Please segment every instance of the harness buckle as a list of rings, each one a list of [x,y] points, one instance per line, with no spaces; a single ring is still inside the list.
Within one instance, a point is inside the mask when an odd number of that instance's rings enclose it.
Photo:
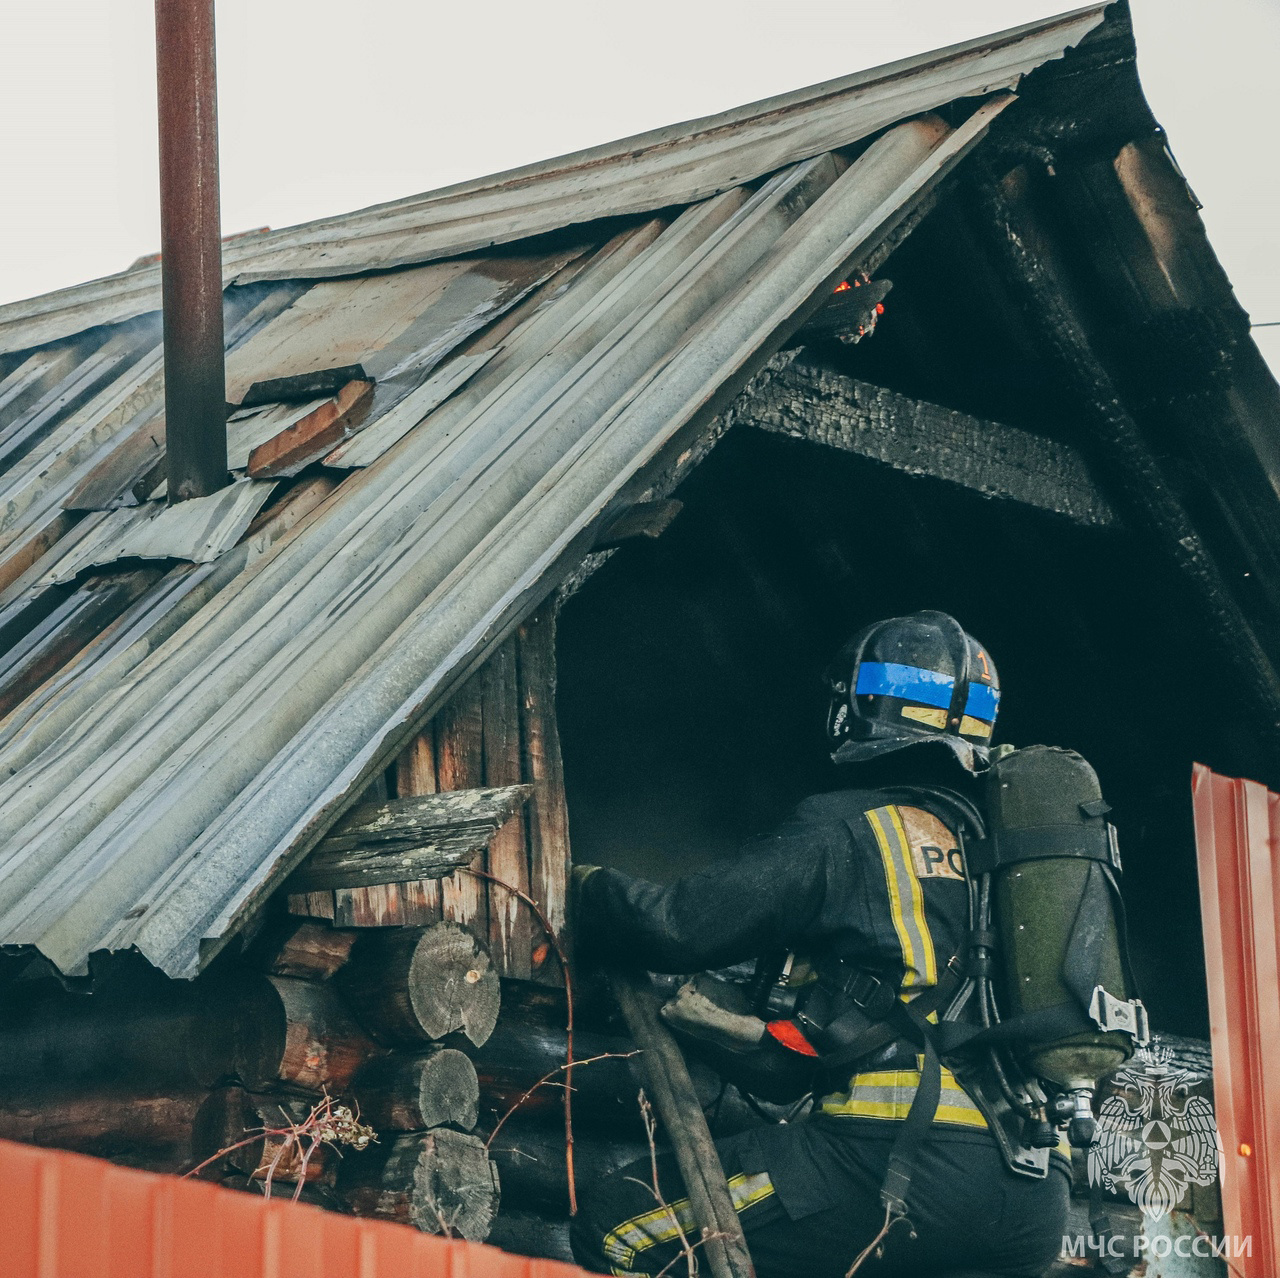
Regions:
[[[896,993],[882,980],[869,971],[858,969],[845,979],[840,988],[840,993],[845,997],[860,1011],[873,1020],[882,1019],[885,1012],[896,1000]]]
[[[1120,1000],[1109,994],[1100,983],[1094,989],[1088,1009],[1090,1017],[1103,1032],[1122,1032],[1131,1036],[1138,1047],[1146,1046],[1149,1041],[1149,1024],[1146,1010],[1140,999]]]

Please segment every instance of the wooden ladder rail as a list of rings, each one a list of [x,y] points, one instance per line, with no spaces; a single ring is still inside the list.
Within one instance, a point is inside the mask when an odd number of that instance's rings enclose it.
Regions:
[[[612,988],[634,1041],[642,1054],[636,1059],[648,1083],[647,1091],[669,1137],[687,1191],[694,1217],[702,1231],[702,1250],[714,1278],[756,1278],[740,1220],[735,1210],[726,1177],[679,1045],[658,1014],[658,1000],[642,976],[616,970],[609,975]]]

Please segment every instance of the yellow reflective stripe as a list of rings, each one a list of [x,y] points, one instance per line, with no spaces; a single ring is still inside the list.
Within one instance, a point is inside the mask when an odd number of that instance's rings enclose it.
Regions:
[[[820,1110],[828,1115],[866,1117],[890,1120],[906,1119],[920,1083],[920,1070],[899,1070],[895,1071],[875,1071],[854,1075],[848,1092],[834,1094],[823,1099]],[[981,1111],[955,1079],[950,1071],[943,1067],[941,1096],[934,1122],[985,1129],[988,1125]]]
[[[634,1272],[631,1267],[638,1253],[661,1243],[677,1239],[682,1232],[687,1236],[697,1231],[690,1201],[686,1196],[672,1204],[651,1210],[624,1222],[605,1235],[603,1251],[613,1267],[611,1272],[616,1275],[628,1275]],[[740,1214],[773,1194],[775,1190],[768,1173],[737,1174],[727,1181],[735,1211]]]
[[[865,814],[876,838],[881,853],[890,903],[890,912],[903,957],[904,969],[903,988],[933,986],[937,980],[936,959],[931,937],[925,919],[922,891],[911,860],[910,846],[896,806],[870,810]]]
[[[898,807],[892,806],[888,809],[899,844],[903,864],[905,868],[913,922],[921,937],[923,966],[921,970],[922,980],[910,983],[933,987],[938,980],[936,957],[931,935],[926,919],[922,888],[916,871],[909,841]]]
[[[740,1175],[730,1178],[728,1182],[735,1211],[740,1214],[748,1208],[764,1200],[775,1192],[774,1187],[768,1173],[756,1173],[749,1175]]]

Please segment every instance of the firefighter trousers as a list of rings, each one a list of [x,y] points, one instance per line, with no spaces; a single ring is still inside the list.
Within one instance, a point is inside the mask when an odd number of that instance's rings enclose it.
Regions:
[[[716,1143],[759,1278],[842,1278],[885,1221],[879,1193],[897,1123],[882,1123],[885,1135],[867,1133],[869,1124],[836,1119],[751,1131]],[[1044,1181],[1009,1173],[992,1138],[976,1133],[965,1140],[937,1137],[923,1147],[909,1196],[909,1221],[894,1224],[879,1255],[870,1256],[858,1273],[869,1278],[1038,1278],[1060,1253],[1070,1191],[1069,1178],[1056,1163]],[[622,1168],[587,1189],[571,1235],[575,1259],[588,1270],[617,1275],[685,1274],[684,1239],[696,1245],[698,1233],[673,1154],[662,1152],[657,1157],[659,1192],[655,1196],[649,1159]]]

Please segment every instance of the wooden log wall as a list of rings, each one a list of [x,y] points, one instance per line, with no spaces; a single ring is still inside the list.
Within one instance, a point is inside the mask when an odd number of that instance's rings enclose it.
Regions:
[[[201,1177],[259,1192],[269,1172],[276,1193],[290,1195],[302,1180],[307,1199],[333,1208],[409,1221],[425,1229],[483,1240],[499,1208],[499,1176],[483,1140],[470,1134],[479,1117],[480,1085],[471,1053],[485,1045],[498,1018],[502,988],[483,942],[451,920],[423,927],[350,930],[284,916],[269,924],[241,963],[190,983],[167,981],[140,964],[117,963],[91,992],[69,991],[53,980],[10,982],[0,989],[0,1137],[85,1152],[155,1171],[185,1173],[202,1166]]]
[[[392,775],[374,799],[533,783],[535,792],[522,813],[502,827],[473,866],[532,896],[558,931],[564,926],[569,856],[562,764],[555,715],[555,607],[550,601],[492,654],[399,757]],[[369,928],[454,922],[485,939],[496,971],[503,977],[559,983],[560,975],[554,953],[530,909],[505,887],[460,870],[442,878],[289,895],[289,909],[295,914],[326,919],[339,928]]]
[[[478,1240],[489,1235],[523,1253],[567,1259],[568,1202],[563,1101],[567,1000],[563,989],[531,981],[500,980],[483,943],[458,923],[442,920],[427,926],[346,929],[281,913],[230,966],[190,983],[165,981],[140,963],[125,964],[88,993],[67,991],[54,981],[0,983],[0,1137],[88,1152],[151,1170],[183,1174],[205,1163],[200,1176],[259,1194],[269,1172],[276,1195],[293,1196],[338,1211],[377,1215]],[[575,1056],[580,1061],[573,1079],[575,1153],[579,1190],[624,1164],[645,1156],[648,1147],[639,1111],[640,1063],[603,987],[588,983],[578,990]],[[304,1124],[326,1097],[349,1110],[373,1137],[361,1145],[320,1143],[310,1153],[286,1137],[290,1125]],[[698,1106],[725,1117],[725,1090],[713,1072],[692,1064]]]

